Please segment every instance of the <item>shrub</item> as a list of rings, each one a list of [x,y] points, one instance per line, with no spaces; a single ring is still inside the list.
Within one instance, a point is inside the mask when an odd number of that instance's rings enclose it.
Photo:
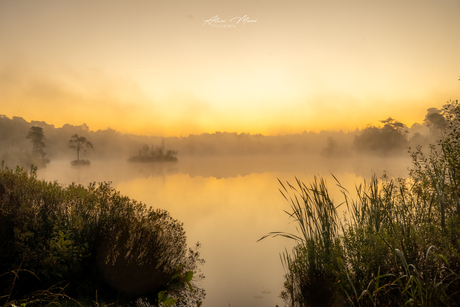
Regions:
[[[198,265],[203,263],[197,250],[187,249],[185,233],[180,222],[174,219],[165,210],[147,208],[145,204],[129,199],[113,189],[109,183],[91,184],[86,188],[80,185],[63,186],[55,182],[47,182],[37,179],[33,169],[30,174],[19,168],[14,171],[3,166],[0,175],[0,290],[0,305],[8,301],[23,302],[32,302],[38,291],[53,289],[50,293],[62,293],[83,302],[96,299],[107,302],[132,303],[141,298],[146,302],[156,304],[159,291],[181,292],[184,299],[192,299],[198,303],[204,296],[204,290],[198,289],[192,293],[180,289],[170,289],[169,282],[179,267],[181,275],[188,271],[197,271]],[[19,271],[20,279],[15,277]]]

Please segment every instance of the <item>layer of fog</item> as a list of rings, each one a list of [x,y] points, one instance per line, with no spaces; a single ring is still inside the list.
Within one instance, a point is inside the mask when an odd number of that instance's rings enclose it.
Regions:
[[[425,150],[429,148],[429,143],[434,144],[440,135],[439,130],[427,121],[423,124],[415,124],[410,128],[390,118],[382,122],[383,126],[372,126],[349,132],[337,131],[305,132],[298,134],[271,136],[219,132],[181,137],[142,136],[122,133],[110,128],[103,130],[91,131],[87,125],[74,126],[68,124],[58,128],[44,122],[28,122],[19,117],[8,118],[0,115],[0,158],[6,161],[6,165],[13,166],[17,161],[11,159],[19,153],[31,153],[33,144],[25,137],[32,126],[43,128],[46,158],[53,163],[63,160],[71,161],[77,158],[76,150],[69,148],[70,137],[75,134],[83,136],[93,144],[93,148],[84,148],[80,153],[80,158],[93,161],[114,160],[125,161],[130,157],[138,155],[144,145],[177,151],[179,162],[178,171],[193,175],[224,177],[242,175],[253,172],[274,171],[281,171],[289,169],[302,169],[304,164],[315,169],[324,163],[327,168],[333,166],[340,169],[346,166],[348,170],[361,174],[366,166],[373,169],[372,162],[369,166],[362,162],[379,158],[388,160],[409,157],[408,148],[414,150],[417,145],[422,145]],[[174,172],[176,166],[143,165],[139,167],[150,173],[163,172],[162,167]],[[225,166],[233,165],[227,171],[215,157],[228,157],[233,161]],[[180,163],[193,157],[197,159],[191,165]],[[315,163],[307,163],[313,159]]]

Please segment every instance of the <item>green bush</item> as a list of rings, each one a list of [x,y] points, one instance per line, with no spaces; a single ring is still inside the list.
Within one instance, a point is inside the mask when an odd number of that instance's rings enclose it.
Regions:
[[[56,182],[47,182],[37,179],[33,169],[30,174],[19,168],[15,170],[2,166],[0,179],[0,305],[7,302],[43,304],[52,301],[73,298],[80,302],[92,302],[95,298],[102,302],[134,303],[137,299],[156,305],[159,291],[168,291],[182,297],[182,301],[192,301],[196,305],[204,296],[204,290],[195,287],[193,294],[185,287],[170,289],[170,280],[177,273],[184,274],[188,271],[196,271],[203,262],[197,249],[187,249],[185,233],[180,222],[170,217],[169,213],[163,210],[147,208],[145,204],[131,200],[113,189],[109,183],[91,184],[86,188],[80,185],[63,186]]]

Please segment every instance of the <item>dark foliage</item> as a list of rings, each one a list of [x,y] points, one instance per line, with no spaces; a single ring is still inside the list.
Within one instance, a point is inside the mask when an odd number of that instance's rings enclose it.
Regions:
[[[80,152],[81,150],[86,151],[85,148],[93,148],[93,144],[84,137],[77,134],[74,134],[69,141],[69,148],[76,149],[77,153],[77,160],[75,161],[80,161]]]
[[[44,148],[46,147],[45,143],[45,139],[43,131],[43,128],[39,127],[33,127],[35,126],[31,127],[26,137],[26,139],[30,139],[33,145],[32,155],[36,157],[44,159],[46,155],[45,151],[44,153]]]
[[[163,146],[157,146],[150,148],[146,143],[139,152],[137,156],[133,156],[128,159],[128,162],[169,162],[178,160],[176,156],[178,151],[170,150],[165,150]]]
[[[203,299],[204,291],[200,288],[192,294],[181,289],[170,289],[169,282],[179,267],[183,271],[197,271],[198,265],[202,263],[198,251],[187,249],[185,233],[180,222],[170,217],[169,213],[163,210],[147,208],[144,204],[134,201],[114,190],[108,183],[90,184],[87,188],[74,184],[64,187],[59,184],[37,180],[33,172],[29,174],[21,169],[11,170],[3,166],[0,175],[0,306],[7,302],[32,302],[40,291],[48,290],[55,294],[59,291],[79,301],[92,301],[96,298],[105,302],[131,303],[140,298],[145,302],[156,304],[158,292],[164,290],[176,293],[195,302]]]
[[[388,119],[380,121],[385,125],[382,127],[371,126],[364,129],[360,135],[355,136],[354,143],[354,147],[357,152],[360,153],[372,154],[385,156],[405,153],[409,143],[406,136],[407,132],[403,124],[389,117]]]

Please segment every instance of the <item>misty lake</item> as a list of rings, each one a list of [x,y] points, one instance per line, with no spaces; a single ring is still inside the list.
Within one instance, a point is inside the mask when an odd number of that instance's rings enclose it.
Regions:
[[[284,272],[279,255],[286,249],[290,250],[294,243],[282,238],[270,238],[255,242],[270,231],[282,231],[295,232],[295,228],[283,210],[289,210],[289,206],[278,190],[280,186],[278,180],[294,183],[296,177],[307,184],[312,181],[315,175],[326,179],[333,199],[339,205],[343,200],[331,173],[354,195],[354,185],[369,179],[374,172],[379,178],[385,169],[392,177],[406,177],[410,157],[394,158],[327,159],[316,156],[293,156],[190,157],[179,157],[179,162],[139,164],[116,160],[93,161],[89,167],[72,167],[69,161],[53,161],[44,169],[37,170],[38,178],[68,184],[75,182],[86,186],[90,182],[111,181],[113,187],[125,195],[153,207],[168,210],[172,217],[184,223],[189,247],[199,241],[201,245],[201,256],[207,261],[202,268],[205,278],[202,285],[207,293],[203,306],[255,306],[283,306],[282,300],[278,297],[282,289]]]

